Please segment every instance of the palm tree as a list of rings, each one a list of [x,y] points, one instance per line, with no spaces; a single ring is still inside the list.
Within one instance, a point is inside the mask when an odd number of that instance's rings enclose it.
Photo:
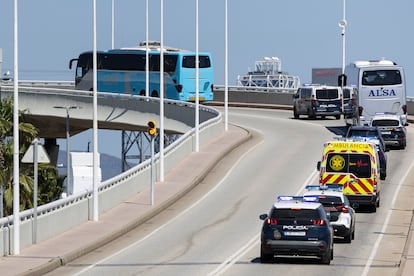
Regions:
[[[0,103],[0,158],[1,162],[0,179],[0,185],[2,186],[4,193],[4,215],[9,215],[12,213],[13,187],[13,141],[12,137],[13,133],[13,102],[12,98],[5,98]],[[33,206],[32,202],[33,188],[33,178],[31,177],[33,170],[33,165],[20,163],[19,179],[20,187],[20,209],[25,209]],[[24,121],[24,116],[27,110],[19,111],[19,153],[20,159],[27,150],[34,138],[37,137],[38,131],[32,124],[26,123]]]

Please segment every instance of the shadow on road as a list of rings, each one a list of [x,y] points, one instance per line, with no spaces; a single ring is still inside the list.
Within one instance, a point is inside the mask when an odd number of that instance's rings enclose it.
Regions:
[[[331,132],[335,134],[337,136],[345,137],[343,136],[345,136],[348,129],[348,126],[327,126],[326,129],[327,129]]]

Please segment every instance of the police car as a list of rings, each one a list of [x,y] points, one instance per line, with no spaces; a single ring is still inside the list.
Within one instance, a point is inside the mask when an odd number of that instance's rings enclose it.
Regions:
[[[327,214],[334,231],[334,236],[343,238],[344,242],[349,243],[355,238],[355,227],[356,219],[355,210],[351,206],[349,201],[347,197],[343,194],[341,185],[329,185],[318,186],[306,186],[307,191],[304,192],[303,196],[312,198],[316,197],[318,198],[318,202],[322,204]]]
[[[319,199],[309,197],[305,198],[301,196],[281,196],[273,205],[269,213],[260,215],[260,219],[263,220],[263,224],[261,234],[261,262],[266,263],[271,262],[274,256],[313,256],[319,258],[322,264],[329,264],[333,257],[333,229],[328,219],[325,211],[322,205],[317,200]]]

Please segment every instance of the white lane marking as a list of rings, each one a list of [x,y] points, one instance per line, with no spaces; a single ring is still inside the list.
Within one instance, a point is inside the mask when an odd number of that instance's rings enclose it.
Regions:
[[[247,242],[247,244],[242,247],[232,255],[223,262],[214,270],[207,275],[209,276],[216,276],[221,275],[226,271],[238,261],[248,252],[254,247],[258,245],[259,243],[260,233],[259,233],[255,235]],[[311,174],[305,181],[305,182],[301,187],[296,193],[296,196],[300,194],[304,191],[305,187],[311,183],[315,182],[318,175],[318,171],[314,170]]]
[[[377,253],[378,249],[390,220],[392,212],[393,209],[399,193],[400,189],[402,185],[405,181],[408,175],[413,168],[414,166],[414,161],[412,161],[409,167],[406,171],[404,175],[399,182],[394,194],[391,205],[391,208],[388,210],[387,215],[379,235],[378,236],[370,255],[366,264],[363,273],[360,275],[363,276],[367,275],[372,264],[375,256]]]
[[[220,275],[222,274],[235,263],[247,252],[252,248],[257,245],[260,235],[260,233],[258,233],[249,240],[247,244],[242,247],[218,266],[217,268],[208,274],[208,276],[216,275]]]
[[[243,159],[244,157],[260,145],[265,142],[262,140],[247,151],[240,157],[237,160],[220,181],[218,184],[209,191],[201,198],[186,209],[178,215],[168,222],[159,227],[141,239],[122,249],[118,251],[96,263],[88,266],[83,269],[74,275],[80,275],[100,264],[101,264],[114,257],[128,250],[133,247],[149,238],[167,226],[172,223],[177,219],[182,216],[193,208],[200,203],[211,194],[220,187],[223,182],[227,179],[232,172]]]

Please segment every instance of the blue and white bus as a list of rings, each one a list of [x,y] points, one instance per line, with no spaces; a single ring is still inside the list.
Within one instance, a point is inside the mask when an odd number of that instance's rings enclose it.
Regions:
[[[97,89],[101,92],[123,93],[127,94],[144,96],[146,87],[146,50],[145,41],[137,47],[133,48],[123,48],[97,52]],[[196,53],[176,48],[165,47],[164,54],[164,97],[169,99],[194,102],[196,98]],[[199,52],[199,101],[209,101],[213,100],[213,91],[214,73],[211,53]],[[73,62],[77,62],[75,77],[75,89],[93,91],[93,52],[89,51],[80,54],[78,58],[70,60],[69,67],[71,70]],[[152,43],[149,47],[149,91],[148,95],[154,97],[159,97],[160,93],[160,47],[158,43]]]

